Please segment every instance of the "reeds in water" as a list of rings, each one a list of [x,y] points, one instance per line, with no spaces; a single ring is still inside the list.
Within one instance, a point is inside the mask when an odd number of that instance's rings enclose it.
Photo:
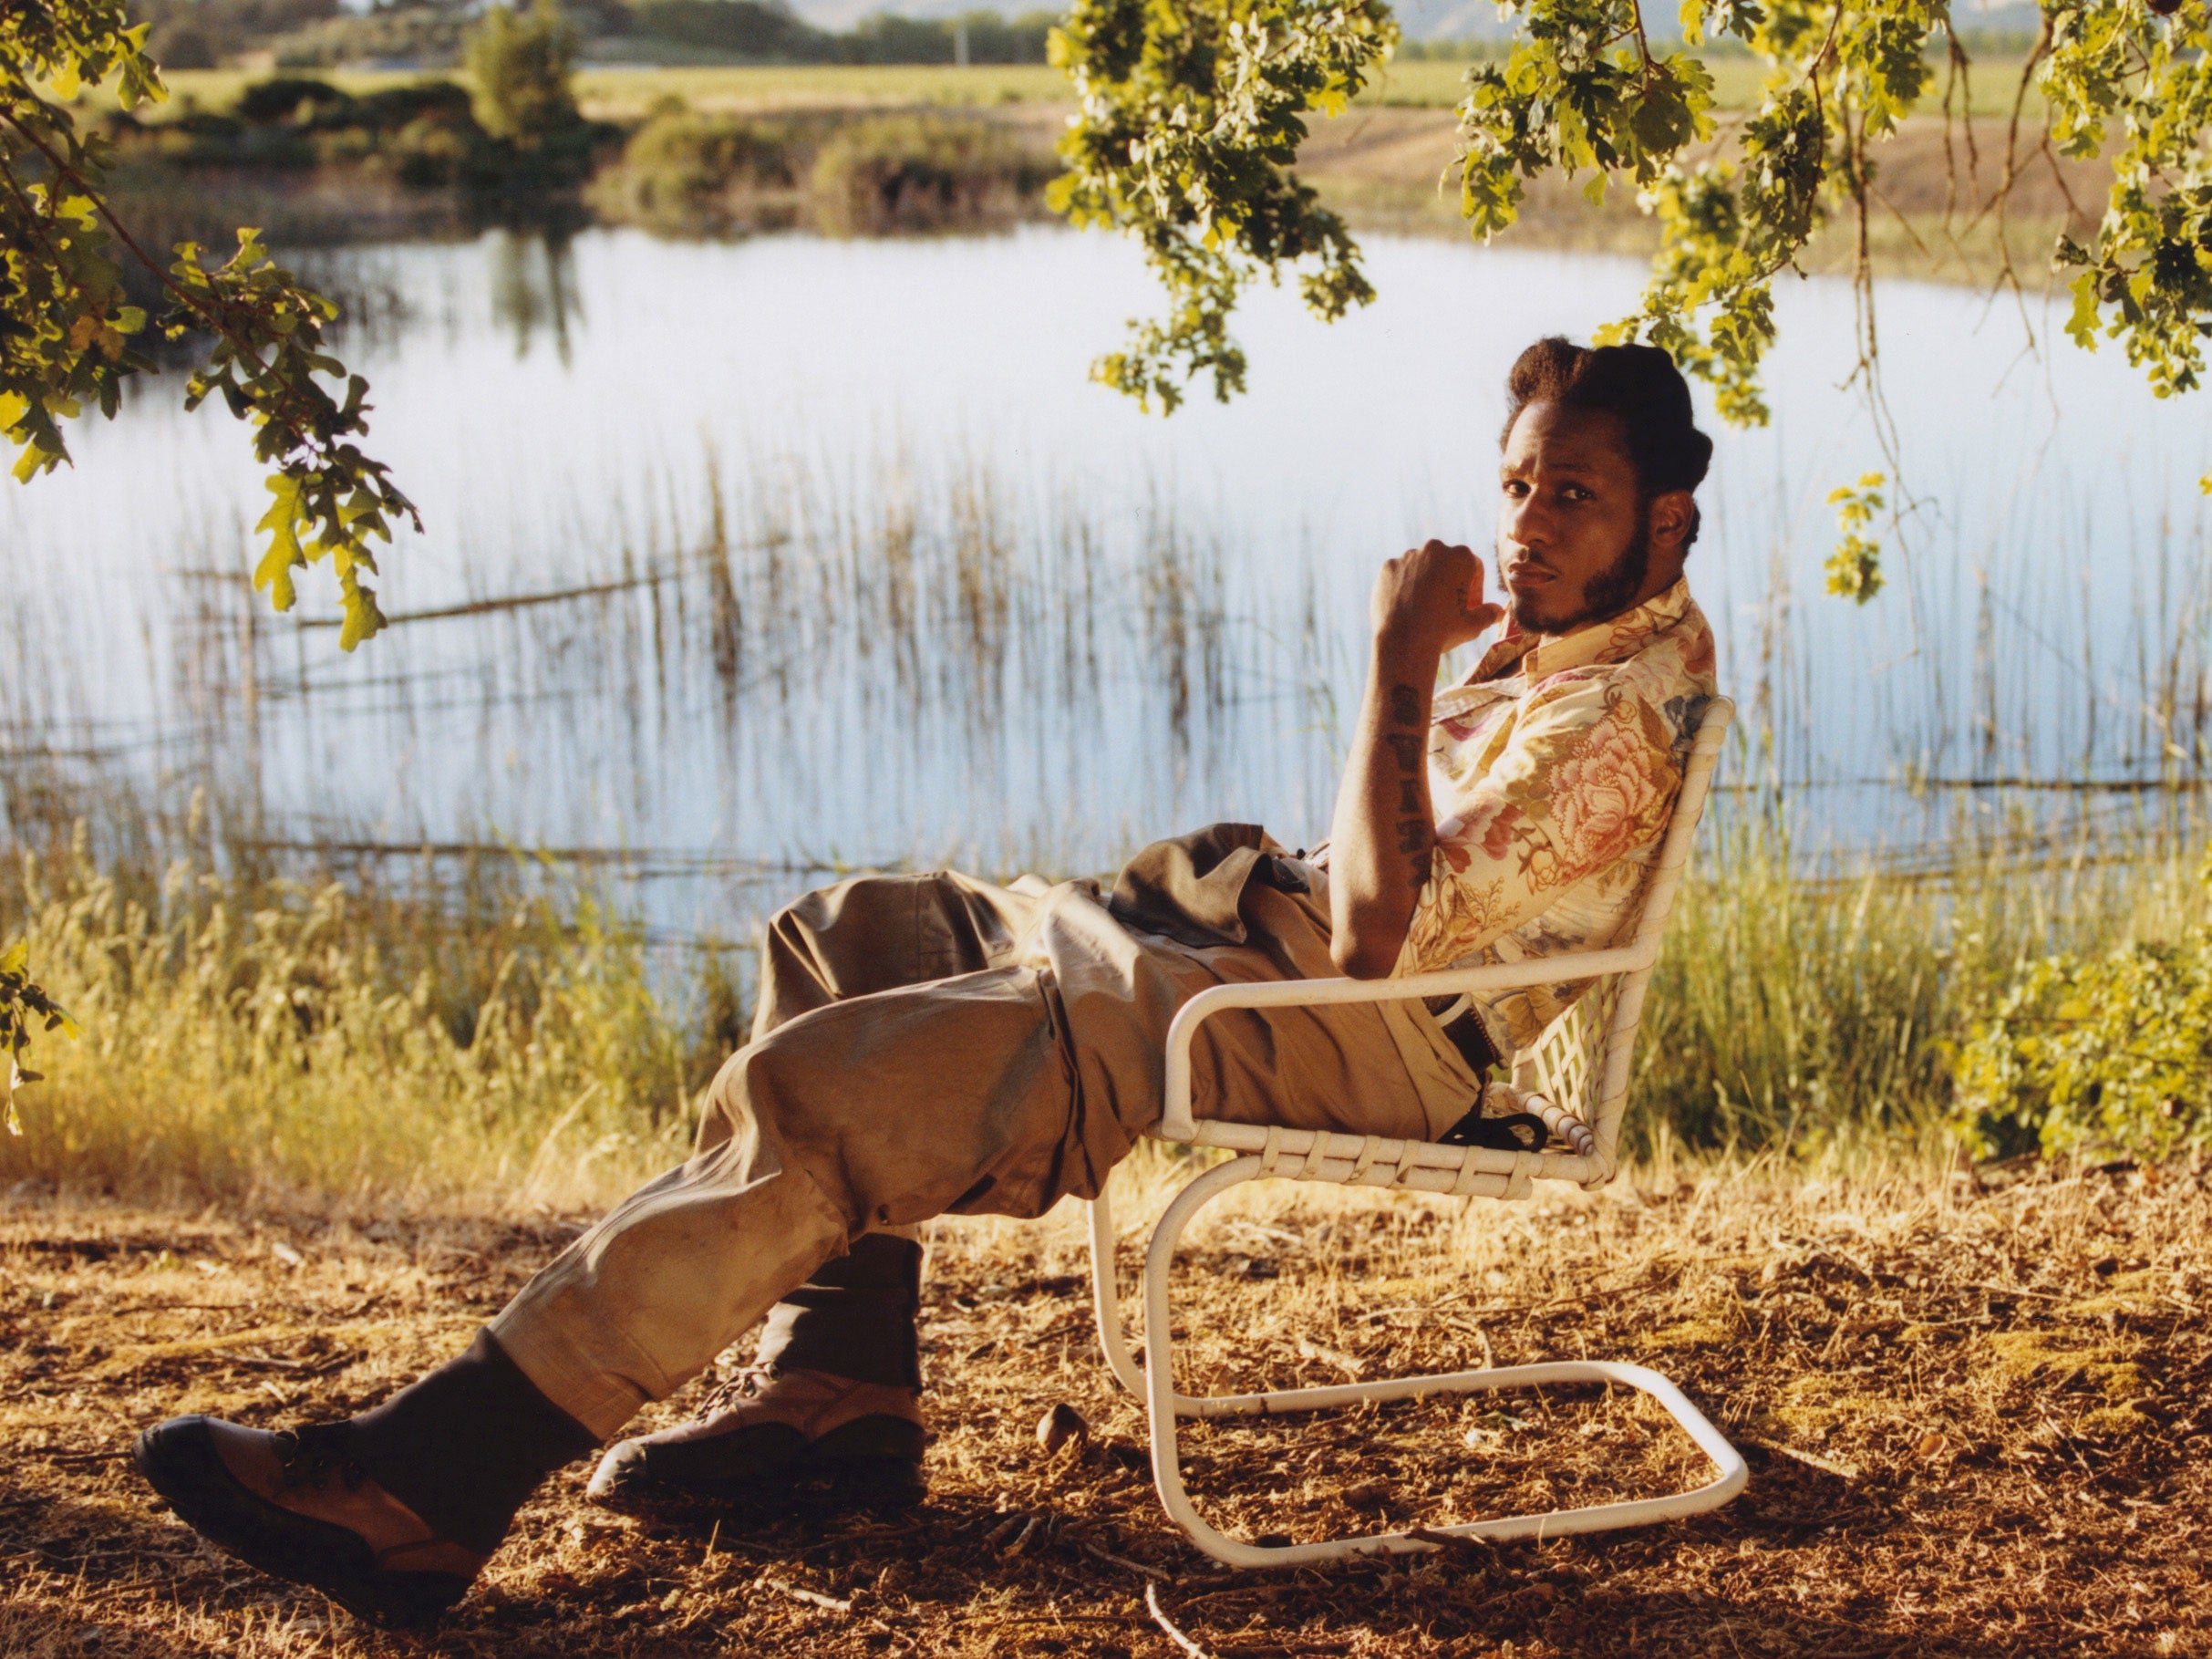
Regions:
[[[1291,839],[1325,821],[1341,712],[1355,700],[1357,613],[1321,563],[1259,568],[1165,492],[1018,491],[977,461],[924,466],[902,452],[858,471],[798,456],[706,459],[690,488],[650,480],[562,548],[473,566],[458,590],[394,595],[376,650],[343,658],[324,633],[270,624],[239,574],[209,563],[178,580],[147,624],[176,692],[156,711],[105,708],[56,611],[17,613],[12,638],[46,671],[9,693],[0,936],[28,935],[42,980],[87,1026],[83,1042],[43,1043],[21,1140],[0,1141],[0,1177],[212,1194],[274,1190],[483,1201],[602,1198],[681,1154],[698,1093],[746,1032],[747,934],[780,903],[849,869],[964,866],[987,876],[1101,875],[1140,842],[1215,817],[1257,816]],[[1673,922],[1638,1059],[1629,1145],[1882,1155],[1936,1143],[1950,1104],[1949,1056],[2000,989],[2041,953],[2176,936],[2201,915],[2188,793],[2141,801],[2128,817],[2055,792],[2034,814],[1876,856],[1813,842],[1773,733],[1801,721],[1787,651],[1774,650],[1734,690],[1752,715]]]

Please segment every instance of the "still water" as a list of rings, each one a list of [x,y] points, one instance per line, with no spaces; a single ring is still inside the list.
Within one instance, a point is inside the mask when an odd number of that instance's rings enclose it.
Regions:
[[[374,440],[427,524],[388,553],[382,602],[398,625],[351,658],[337,651],[326,575],[304,579],[301,622],[273,619],[243,596],[260,484],[232,422],[176,409],[174,384],[75,436],[76,470],[0,493],[6,803],[120,777],[171,807],[201,785],[233,828],[275,843],[345,844],[360,855],[504,841],[612,857],[664,932],[727,934],[825,867],[954,862],[987,872],[1098,870],[1145,838],[1224,815],[1263,822],[1293,844],[1319,835],[1359,680],[1367,586],[1378,561],[1430,534],[1487,544],[1505,367],[1538,334],[1587,335],[1633,306],[1638,262],[1369,238],[1379,303],[1333,328],[1309,321],[1288,293],[1256,294],[1237,329],[1253,362],[1249,395],[1157,419],[1085,380],[1085,365],[1154,300],[1133,250],[1111,239],[1037,229],[986,239],[671,244],[632,231],[387,247],[318,257],[308,269],[357,305],[342,349],[374,385]],[[2194,779],[2205,762],[2208,427],[2201,407],[2154,400],[2114,347],[2086,356],[2056,333],[2061,309],[1900,284],[1881,296],[1884,384],[1916,504],[1887,592],[1862,609],[1820,594],[1834,485],[1886,466],[1854,368],[1852,300],[1841,283],[1790,280],[1782,295],[1768,428],[1720,438],[1691,581],[1721,634],[1724,680],[1746,708],[1737,782],[1784,783],[1802,835],[1824,845],[1914,847],[1996,817],[2066,829],[2083,796],[1907,784]]]

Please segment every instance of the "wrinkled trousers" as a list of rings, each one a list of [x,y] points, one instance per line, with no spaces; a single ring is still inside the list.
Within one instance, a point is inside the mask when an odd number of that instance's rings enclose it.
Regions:
[[[1166,1029],[1182,1002],[1211,984],[1332,975],[1326,897],[1312,871],[1313,890],[1297,894],[1251,881],[1235,899],[1244,942],[1201,946],[1124,924],[1090,882],[1065,883],[1036,897],[953,874],[858,877],[805,896],[768,927],[754,1034],[709,1085],[694,1156],[634,1193],[531,1281],[490,1327],[501,1345],[551,1400],[601,1437],[612,1436],[645,1402],[667,1396],[863,1233],[903,1229],[946,1212],[1039,1217],[1064,1196],[1092,1197],[1162,1109]],[[1419,1002],[1225,1012],[1205,1021],[1193,1048],[1194,1104],[1199,1115],[1431,1139],[1467,1110],[1480,1084]]]

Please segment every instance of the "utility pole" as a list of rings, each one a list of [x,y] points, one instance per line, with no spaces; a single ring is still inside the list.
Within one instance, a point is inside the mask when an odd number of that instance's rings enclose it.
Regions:
[[[954,22],[955,65],[965,67],[970,63],[967,19],[966,14],[956,16]]]

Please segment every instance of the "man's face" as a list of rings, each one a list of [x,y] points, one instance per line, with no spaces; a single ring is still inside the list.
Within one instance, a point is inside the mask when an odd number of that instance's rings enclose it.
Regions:
[[[1620,613],[1641,600],[1650,575],[1649,516],[1618,416],[1539,401],[1529,404],[1514,421],[1503,451],[1497,539],[1499,571],[1513,619],[1525,631],[1558,635]]]

